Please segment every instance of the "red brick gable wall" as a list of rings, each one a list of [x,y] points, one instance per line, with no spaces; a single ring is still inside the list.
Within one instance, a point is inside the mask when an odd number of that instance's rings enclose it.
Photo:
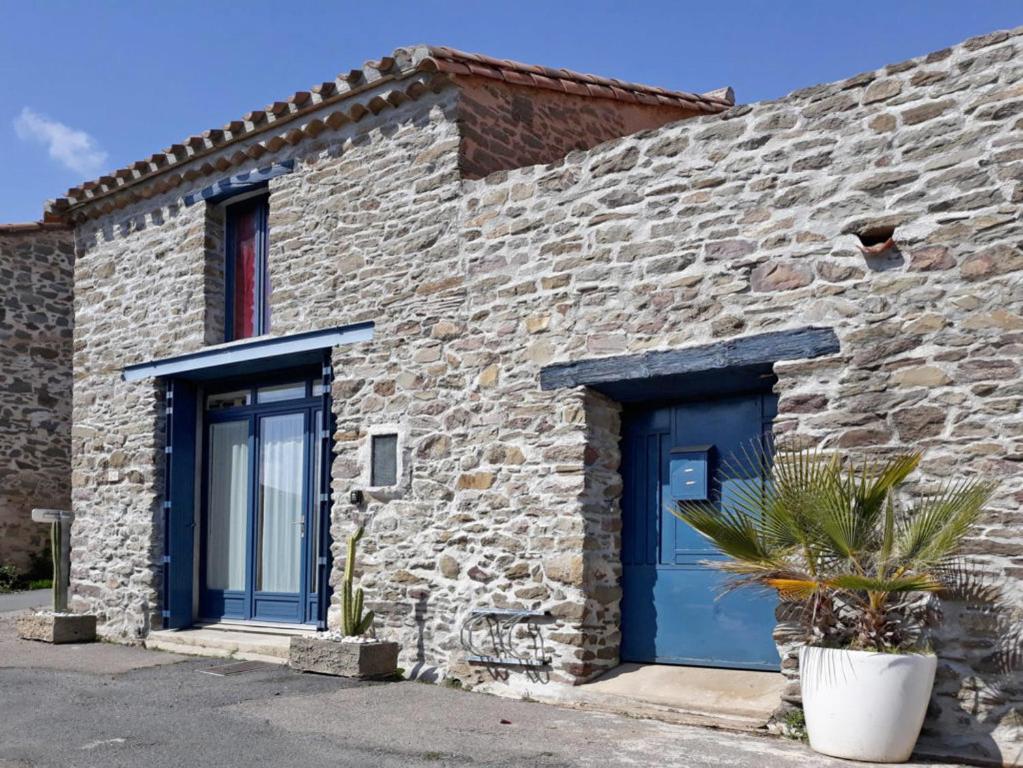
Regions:
[[[632,104],[610,99],[599,99],[519,86],[476,77],[459,77],[457,81],[461,90],[458,113],[461,135],[460,168],[464,178],[476,179],[497,171],[553,162],[578,149],[588,149],[606,141],[700,114],[669,106]]]

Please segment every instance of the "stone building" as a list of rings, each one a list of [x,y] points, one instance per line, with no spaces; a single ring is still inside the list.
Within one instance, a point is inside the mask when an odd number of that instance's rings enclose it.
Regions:
[[[1022,338],[1023,30],[1016,29],[766,103],[732,107],[731,92],[679,93],[433,48],[406,49],[75,189],[48,206],[45,219],[74,229],[73,608],[97,614],[105,638],[133,642],[205,621],[323,625],[338,601],[325,586],[339,579],[345,533],[364,522],[362,577],[380,634],[403,644],[402,665],[415,675],[451,677],[498,692],[537,692],[583,683],[625,661],[797,671],[767,598],[737,595],[715,602],[717,577],[700,564],[713,553],[661,509],[666,499],[751,479],[722,475],[718,459],[767,430],[867,452],[922,448],[921,490],[957,474],[995,477],[999,492],[969,549],[982,569],[1001,584],[1011,610],[1003,616],[948,604],[939,677],[922,747],[975,760],[1013,762],[1022,750],[1023,680],[1005,643],[1023,600]]]
[[[30,224],[26,225],[0,225],[0,565],[10,565],[25,575],[33,565],[33,559],[44,556],[48,533],[48,528],[30,520],[32,507],[66,508],[70,503],[70,454],[73,243],[70,231],[61,224]]]

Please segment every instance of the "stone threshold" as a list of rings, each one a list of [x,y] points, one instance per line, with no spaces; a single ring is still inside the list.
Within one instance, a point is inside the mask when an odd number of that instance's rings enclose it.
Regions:
[[[566,689],[549,698],[544,692],[530,691],[534,697],[576,708],[607,712],[680,724],[717,728],[731,731],[765,733],[772,714],[779,705],[786,681],[781,673],[651,664],[626,663],[619,666],[591,682]]]
[[[186,629],[174,630],[158,630],[150,632],[145,641],[146,648],[187,655],[257,661],[279,664],[287,664],[291,636],[308,636],[316,632],[315,628],[260,622],[218,622],[201,624]]]

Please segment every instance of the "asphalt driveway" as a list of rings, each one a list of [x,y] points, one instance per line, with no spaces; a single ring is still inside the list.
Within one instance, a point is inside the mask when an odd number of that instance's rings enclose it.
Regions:
[[[46,607],[52,606],[52,591],[47,589],[14,592],[10,593],[0,593],[0,613],[15,611],[23,609]]]
[[[159,652],[104,644],[54,647],[14,639],[12,614],[0,615],[0,768],[129,768],[179,768],[183,766],[321,768],[325,766],[371,766],[383,768],[406,766],[657,766],[783,768],[851,765],[817,756],[798,743],[771,738],[739,735],[505,699],[415,682],[367,683],[296,673],[280,666],[264,665],[230,676],[211,675],[225,660],[189,659]]]

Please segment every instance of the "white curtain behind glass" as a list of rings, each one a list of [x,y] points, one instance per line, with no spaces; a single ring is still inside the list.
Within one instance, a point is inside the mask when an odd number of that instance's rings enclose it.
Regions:
[[[259,580],[256,587],[260,591],[296,593],[300,590],[302,498],[303,482],[305,476],[304,457],[305,430],[303,414],[289,414],[263,418],[261,423],[260,518]]]
[[[236,421],[210,425],[210,460],[207,565],[207,584],[210,589],[245,590],[245,550],[247,527],[248,483],[248,421]]]

